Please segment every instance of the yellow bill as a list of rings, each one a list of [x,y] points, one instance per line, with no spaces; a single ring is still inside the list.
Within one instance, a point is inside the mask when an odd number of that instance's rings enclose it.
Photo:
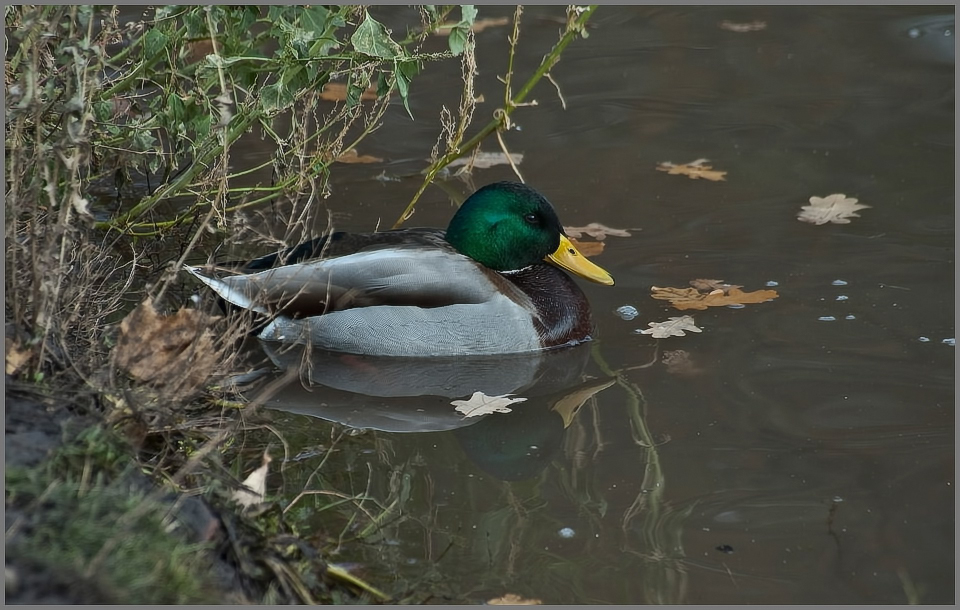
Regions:
[[[610,274],[602,268],[591,262],[578,251],[566,236],[560,235],[560,245],[555,252],[547,256],[547,260],[583,278],[605,285],[614,285],[614,280]]]

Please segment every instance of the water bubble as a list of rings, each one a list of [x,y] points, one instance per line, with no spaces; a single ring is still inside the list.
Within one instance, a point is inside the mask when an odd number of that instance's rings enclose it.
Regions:
[[[852,314],[845,316],[845,319],[848,320],[852,320],[856,319],[856,316]]]
[[[726,306],[727,308],[732,309],[738,309],[745,308],[745,305],[741,304],[731,304]]]
[[[845,301],[849,299],[849,297],[845,295],[838,295],[836,298],[837,301]]]
[[[914,39],[919,38],[922,34],[921,30],[918,28],[912,28],[907,31],[907,36]]]
[[[833,316],[822,316],[817,319],[820,321],[834,321],[837,319]]]
[[[955,338],[946,338],[942,340],[942,343],[951,346],[955,346]]]
[[[639,314],[638,310],[634,307],[629,305],[624,305],[618,308],[614,311],[620,318],[627,321],[632,320],[638,316]]]
[[[918,340],[921,342],[929,342],[931,341],[930,338],[929,338],[925,336],[921,336]]]
[[[575,537],[575,532],[572,528],[564,527],[557,532],[561,538],[569,539]]]
[[[779,285],[779,282],[772,280],[768,281],[767,281],[765,285],[768,287],[774,287]]]
[[[836,279],[831,282],[832,285],[837,286],[844,286],[848,285],[848,282],[840,279]]]
[[[834,496],[832,500],[835,503],[840,503],[844,501],[844,500],[841,496],[837,495],[838,496]]]

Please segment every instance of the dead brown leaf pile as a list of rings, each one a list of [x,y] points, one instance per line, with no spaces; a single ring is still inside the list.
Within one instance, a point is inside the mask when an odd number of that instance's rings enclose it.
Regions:
[[[194,309],[181,309],[176,314],[160,316],[148,298],[122,321],[118,341],[113,353],[115,364],[139,381],[163,387],[165,395],[174,398],[190,392],[201,386],[212,373],[219,363],[220,356],[216,348],[211,326],[219,318]]]

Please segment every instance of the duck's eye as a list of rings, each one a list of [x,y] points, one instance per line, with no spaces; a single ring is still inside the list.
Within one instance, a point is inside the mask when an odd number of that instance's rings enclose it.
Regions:
[[[534,225],[539,224],[539,219],[537,215],[532,213],[530,213],[524,216],[524,220],[528,223]]]

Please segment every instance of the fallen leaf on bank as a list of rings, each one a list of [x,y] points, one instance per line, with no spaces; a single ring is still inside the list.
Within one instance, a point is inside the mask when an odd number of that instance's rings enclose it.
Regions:
[[[738,285],[733,285],[724,283],[724,280],[710,279],[696,279],[690,281],[690,285],[699,290],[711,292],[718,289],[722,290],[726,293],[730,288],[741,288],[744,286]]]
[[[665,338],[673,336],[686,336],[686,331],[699,333],[703,330],[694,325],[694,320],[691,316],[685,315],[678,317],[671,317],[667,321],[659,322],[648,322],[650,328],[639,331],[642,334],[650,334],[654,338]]]
[[[339,102],[347,100],[348,88],[345,83],[326,83],[323,88],[319,96],[322,100]],[[361,93],[360,100],[373,100],[377,99],[377,90],[375,86],[370,86]]]
[[[339,163],[352,164],[362,164],[383,162],[382,158],[369,155],[359,155],[356,149],[350,149],[337,157],[335,161]]]
[[[595,256],[603,252],[605,245],[603,241],[581,241],[571,237],[570,241],[584,257],[590,257]]]
[[[231,497],[236,502],[244,507],[252,506],[263,502],[266,492],[266,480],[269,469],[269,465],[272,459],[265,451],[263,455],[262,465],[252,472],[242,483],[243,487],[234,491]]]
[[[844,193],[830,195],[824,198],[813,196],[809,199],[810,205],[803,206],[797,218],[802,221],[818,225],[822,225],[828,223],[849,224],[852,217],[861,217],[856,211],[861,209],[870,208],[871,206],[859,204],[857,198],[848,198]]]
[[[564,227],[564,230],[569,237],[578,238],[585,234],[589,235],[599,241],[604,240],[607,236],[626,237],[630,237],[633,235],[626,230],[611,228],[599,223],[591,223],[582,227]]]
[[[508,405],[528,400],[525,398],[508,398],[512,394],[507,394],[499,396],[488,396],[477,390],[469,400],[455,400],[450,403],[456,407],[456,411],[461,413],[466,417],[474,417],[496,412],[501,413],[508,413],[512,411]]]
[[[765,302],[778,297],[778,293],[773,290],[762,290],[744,293],[739,287],[731,286],[729,290],[717,289],[707,292],[700,291],[695,288],[683,288],[657,287],[653,286],[651,296],[655,299],[669,301],[674,308],[681,310],[693,309],[703,310],[711,306],[717,306],[740,305]]]
[[[668,373],[686,376],[701,373],[701,369],[695,366],[689,353],[684,350],[670,350],[664,351],[660,362],[665,365]]]
[[[713,170],[711,165],[707,165],[708,159],[702,158],[686,164],[674,164],[670,162],[662,162],[655,168],[659,171],[665,171],[672,175],[685,175],[693,179],[697,179],[701,178],[712,181],[725,181],[726,171]]]
[[[203,383],[218,364],[217,352],[211,327],[218,318],[194,309],[182,309],[174,314],[162,316],[157,313],[151,300],[147,299],[123,319],[113,355],[116,365],[140,381],[156,384],[163,384],[173,397],[181,390],[189,391]]]
[[[474,33],[478,33],[490,27],[502,27],[510,24],[510,18],[506,17],[488,18],[478,19],[473,22],[471,29]],[[433,32],[434,35],[449,36],[453,28],[457,26],[457,23],[451,22],[440,24],[439,29]]]
[[[28,363],[31,357],[32,353],[29,349],[22,349],[19,342],[6,337],[5,340],[5,371],[7,375],[14,375]]]
[[[502,152],[478,152],[477,154],[467,157],[456,159],[446,166],[452,168],[463,166],[468,166],[474,168],[484,169],[500,165],[510,165],[510,159]],[[522,161],[524,156],[523,153],[511,153],[510,157],[515,165],[519,165]]]
[[[501,597],[486,601],[488,605],[540,605],[542,604],[541,600],[535,599],[529,599],[523,598],[515,594],[509,593]]]
[[[719,23],[720,28],[730,31],[740,33],[763,30],[767,27],[767,22],[759,20],[743,23],[738,23],[725,20]]]

